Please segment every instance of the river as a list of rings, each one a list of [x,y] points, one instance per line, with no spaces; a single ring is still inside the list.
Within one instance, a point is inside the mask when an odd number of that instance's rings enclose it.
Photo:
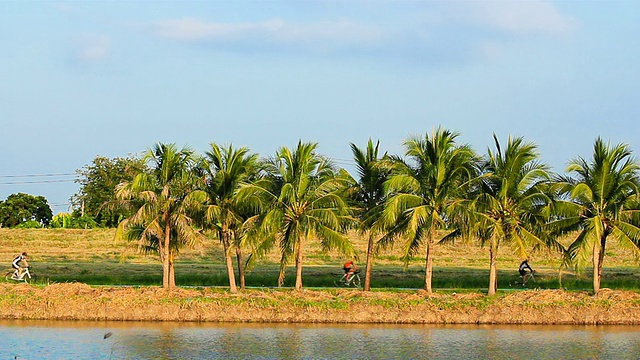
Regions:
[[[640,359],[640,326],[543,326],[385,325],[343,325],[233,324],[86,322],[39,321],[0,321],[0,359],[315,359],[567,359]]]

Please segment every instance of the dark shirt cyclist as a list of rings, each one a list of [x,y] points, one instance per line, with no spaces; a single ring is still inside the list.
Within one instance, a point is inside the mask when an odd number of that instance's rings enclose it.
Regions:
[[[533,273],[534,270],[532,269],[528,263],[528,259],[526,259],[520,264],[519,269],[519,273],[522,277],[523,283],[524,285],[526,282],[525,277],[527,274],[528,273]]]
[[[27,253],[23,251],[23,253],[14,258],[12,262],[12,268],[18,270],[18,278],[21,278],[25,268],[29,266],[27,261],[28,257]]]

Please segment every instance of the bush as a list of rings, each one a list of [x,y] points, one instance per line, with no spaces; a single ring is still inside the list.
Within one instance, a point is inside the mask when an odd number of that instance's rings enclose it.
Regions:
[[[63,228],[84,229],[97,228],[98,224],[96,222],[92,217],[88,216],[78,216],[67,213],[60,213],[52,217],[50,225],[53,228]]]
[[[43,228],[43,225],[39,222],[35,220],[28,220],[28,221],[21,223],[15,226],[14,228],[21,229],[30,229]]]

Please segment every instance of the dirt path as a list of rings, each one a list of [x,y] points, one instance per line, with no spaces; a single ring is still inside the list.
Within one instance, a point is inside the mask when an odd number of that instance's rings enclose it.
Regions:
[[[521,291],[489,297],[479,293],[449,294],[436,294],[429,296],[423,292],[382,292],[364,293],[360,291],[340,290],[333,291],[249,290],[237,295],[214,289],[176,289],[170,292],[154,287],[128,288],[94,288],[80,283],[66,283],[40,287],[23,284],[0,284],[0,319],[156,321],[265,322],[306,323],[374,323],[489,324],[640,324],[640,294],[633,292],[604,290],[594,297],[586,292],[567,292],[559,290]]]

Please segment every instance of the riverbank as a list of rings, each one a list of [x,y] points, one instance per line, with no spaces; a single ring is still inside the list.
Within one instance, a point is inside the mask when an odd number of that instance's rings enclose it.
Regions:
[[[560,290],[532,290],[507,292],[490,297],[477,292],[427,294],[421,291],[383,292],[366,293],[355,290],[305,290],[300,292],[278,289],[247,290],[236,296],[218,288],[190,289],[179,288],[169,291],[154,287],[94,287],[78,283],[66,283],[44,286],[35,286],[24,284],[0,284],[0,319],[122,321],[254,322],[297,323],[394,323],[417,324],[520,324],[625,325],[640,324],[640,294],[635,292],[603,290],[594,296],[586,292],[568,292]]]

